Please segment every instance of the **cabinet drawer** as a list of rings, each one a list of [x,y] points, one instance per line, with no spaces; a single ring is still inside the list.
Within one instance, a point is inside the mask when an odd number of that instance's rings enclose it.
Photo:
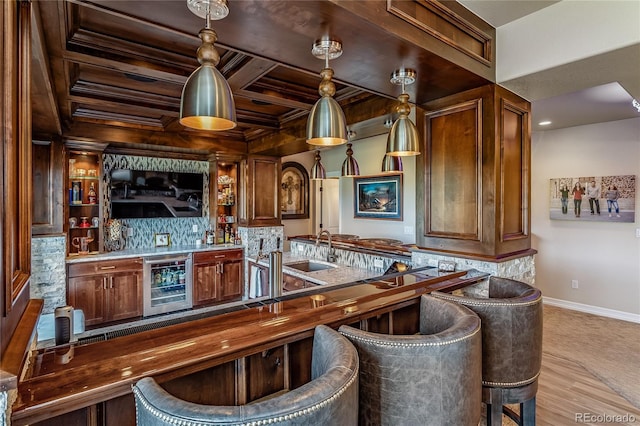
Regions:
[[[85,262],[81,263],[68,264],[68,277],[74,277],[117,272],[136,271],[142,271],[142,258],[133,258],[131,259],[124,259],[108,261]]]
[[[193,256],[194,264],[208,264],[222,261],[233,260],[239,260],[243,259],[243,249],[233,249],[231,250],[216,250],[204,252],[195,252]]]

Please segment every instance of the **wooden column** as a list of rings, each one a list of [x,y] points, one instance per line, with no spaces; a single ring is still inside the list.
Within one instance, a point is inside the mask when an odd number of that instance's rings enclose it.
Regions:
[[[418,162],[418,205],[422,206],[418,212],[418,245],[426,249],[477,256],[481,258],[497,259],[530,249],[530,103],[505,89],[492,84],[434,101],[422,106],[425,110],[418,114],[418,125],[424,133],[425,140],[421,158]]]

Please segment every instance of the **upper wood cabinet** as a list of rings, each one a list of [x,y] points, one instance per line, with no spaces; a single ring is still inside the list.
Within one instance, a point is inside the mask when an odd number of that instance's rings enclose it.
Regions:
[[[281,158],[249,155],[247,159],[242,161],[240,169],[239,188],[241,192],[240,197],[240,204],[238,210],[238,223],[242,226],[276,226],[281,224],[280,197]]]
[[[418,162],[418,205],[423,205],[424,209],[418,209],[418,245],[424,248],[495,258],[501,258],[530,248],[530,103],[514,94],[496,85],[489,85],[432,102],[422,106],[427,110],[419,114],[419,126],[424,130],[425,142],[422,158]]]

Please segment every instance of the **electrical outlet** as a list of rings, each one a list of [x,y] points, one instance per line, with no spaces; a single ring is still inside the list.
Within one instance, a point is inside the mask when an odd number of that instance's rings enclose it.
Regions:
[[[134,231],[135,230],[131,227],[127,227],[126,229],[126,233],[127,237],[133,237]]]
[[[640,228],[636,228],[636,238],[640,238]]]
[[[383,268],[384,266],[383,260],[381,259],[374,259],[374,267],[377,268]]]
[[[413,235],[414,233],[414,227],[412,226],[404,226],[404,234],[407,235]]]
[[[579,288],[579,284],[578,280],[572,280],[571,283],[572,289],[577,289]]]
[[[197,233],[198,231],[198,226],[199,225],[195,224],[192,227],[192,231],[193,233]]]

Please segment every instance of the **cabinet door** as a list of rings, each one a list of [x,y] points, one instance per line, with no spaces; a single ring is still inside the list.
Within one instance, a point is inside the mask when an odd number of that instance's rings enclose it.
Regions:
[[[305,288],[305,280],[291,275],[283,274],[283,291],[290,291],[297,290]]]
[[[104,309],[105,305],[105,297],[108,278],[107,274],[78,277],[69,279],[69,290],[68,303],[76,309],[80,309],[84,312],[86,326],[90,326],[103,323],[107,320]]]
[[[242,294],[243,284],[243,261],[239,260],[226,262],[221,263],[220,288],[220,299],[224,300],[236,298],[240,298]]]
[[[142,316],[142,281],[140,272],[128,272],[124,273],[110,274],[108,278],[108,295],[107,302],[109,319],[114,321],[119,320]]]
[[[194,306],[200,305],[215,301],[218,296],[217,292],[218,264],[206,264],[194,265],[193,294],[193,302]]]

